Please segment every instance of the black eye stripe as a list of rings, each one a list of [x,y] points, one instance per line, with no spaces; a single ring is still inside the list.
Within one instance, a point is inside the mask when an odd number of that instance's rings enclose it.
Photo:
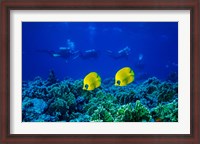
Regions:
[[[85,88],[88,89],[89,85],[87,84],[86,83]]]
[[[117,84],[120,85],[121,81],[120,83],[120,80],[117,80]]]

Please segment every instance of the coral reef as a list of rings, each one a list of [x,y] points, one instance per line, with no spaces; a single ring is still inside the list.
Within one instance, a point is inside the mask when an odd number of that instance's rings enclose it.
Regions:
[[[53,70],[50,70],[49,76],[46,82],[46,86],[47,86],[57,83],[58,81]]]
[[[131,103],[127,104],[122,106],[118,109],[117,114],[115,121],[118,122],[149,122],[151,119],[150,111],[144,106],[141,104],[139,100],[137,100],[135,104],[135,106],[133,109]]]
[[[25,97],[22,103],[22,108],[23,116],[22,114],[23,120],[24,121],[32,121],[34,119],[38,118],[40,114],[42,114],[47,108],[47,104],[44,100],[35,98],[31,99],[27,97]]]
[[[124,87],[115,87],[112,78],[108,78],[103,81],[101,86],[92,91],[86,91],[82,89],[83,85],[83,80],[74,80],[69,78],[62,81],[58,81],[53,71],[50,71],[49,77],[45,81],[41,77],[37,77],[32,81],[23,81],[22,86],[22,122],[55,122],[59,121],[72,122],[178,122],[178,83],[171,81],[162,81],[155,77],[149,78],[143,82],[137,83],[132,83]]]
[[[178,102],[176,98],[173,102],[163,105],[159,104],[156,108],[153,108],[151,112],[152,116],[156,121],[163,122],[178,122]]]
[[[133,109],[131,105],[131,103],[124,105],[122,105],[117,111],[115,122],[129,122],[134,121],[134,114],[133,116],[134,112]]]
[[[106,110],[103,106],[101,106],[97,108],[94,112],[91,117],[91,121],[98,122],[113,122],[113,118],[111,113]]]

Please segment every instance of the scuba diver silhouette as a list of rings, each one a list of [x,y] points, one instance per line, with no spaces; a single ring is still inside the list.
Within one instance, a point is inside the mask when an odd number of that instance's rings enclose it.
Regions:
[[[97,58],[99,54],[97,51],[98,50],[93,49],[89,49],[84,51],[75,50],[75,46],[73,41],[72,43],[72,41],[68,39],[67,42],[67,47],[60,47],[58,51],[48,51],[49,54],[54,57],[60,57],[65,59],[66,61],[66,62],[71,59],[73,60],[78,58],[79,56],[82,59],[86,59]]]
[[[114,52],[110,50],[106,50],[108,56],[109,55],[111,57],[115,59],[128,58],[128,56],[130,53],[131,50],[128,46],[116,52]]]
[[[79,57],[82,59],[84,59],[97,58],[99,56],[99,52],[96,51],[98,50],[92,49],[88,49],[90,50],[80,51]]]
[[[98,58],[99,54],[99,52],[97,50],[93,49],[86,50],[84,51],[74,50],[64,47],[60,47],[58,51],[48,50],[40,50],[37,52],[41,52],[46,53],[52,56],[53,57],[57,58],[59,57],[65,59],[66,63],[67,62],[70,60],[74,60],[78,58],[79,56],[82,59],[86,60],[87,59],[93,59]]]
[[[53,57],[57,57],[55,58],[59,57],[65,59],[66,63],[67,62],[72,59],[73,60],[79,57],[79,50],[75,50],[75,47],[74,42],[72,42],[69,38],[67,41],[67,47],[59,47],[59,49],[57,51],[53,50],[38,50],[37,52],[47,53],[48,54],[52,56]]]
[[[42,52],[47,53],[51,55],[53,57],[57,57],[55,58],[59,57],[65,59],[67,63],[71,58],[73,60],[78,58],[79,56],[82,59],[87,60],[85,59],[90,59],[94,58],[92,59],[98,58],[99,54],[99,52],[97,50],[93,49],[91,49],[83,51],[76,50],[76,51],[69,49],[65,47],[60,47],[58,51],[47,50],[39,51]]]
[[[66,62],[71,59],[73,59],[73,60],[77,58],[78,58],[79,54],[79,51],[77,50],[72,49],[69,47],[60,47],[58,51],[49,51],[49,54],[54,57],[60,57],[65,59],[66,61]]]
[[[100,52],[95,49],[90,49],[82,51],[78,50],[75,49],[75,44],[69,38],[67,41],[67,46],[65,47],[59,47],[59,49],[57,50],[38,50],[37,52],[47,53],[53,57],[57,58],[59,57],[65,59],[66,63],[67,62],[70,60],[74,60],[80,57],[80,58],[85,60],[86,59],[94,59],[99,57]],[[130,53],[131,50],[128,46],[116,52],[109,50],[106,51],[109,56],[115,59],[128,58],[128,56]]]
[[[139,70],[143,70],[145,65],[144,63],[143,54],[139,54],[137,63],[136,63],[135,67],[139,69]]]

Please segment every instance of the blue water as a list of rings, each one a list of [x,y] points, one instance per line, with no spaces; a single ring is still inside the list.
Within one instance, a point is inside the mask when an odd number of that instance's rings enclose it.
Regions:
[[[23,80],[33,80],[37,75],[45,79],[48,77],[50,69],[54,71],[59,81],[69,77],[76,79],[84,78],[89,72],[95,71],[104,79],[110,77],[114,77],[116,72],[123,67],[129,66],[134,70],[136,77],[136,81],[141,78],[155,76],[161,79],[165,80],[171,72],[178,72],[178,22],[22,22],[22,76]],[[67,47],[67,41],[69,40],[75,44],[74,50],[83,51],[90,49],[96,49],[98,52],[98,57],[94,58],[82,59],[79,57],[75,59],[66,59],[59,57],[54,57],[46,51],[59,51],[59,47]],[[108,55],[106,51],[109,50],[113,52],[116,52],[128,46],[131,50],[130,53],[127,57],[116,59],[114,59]]]

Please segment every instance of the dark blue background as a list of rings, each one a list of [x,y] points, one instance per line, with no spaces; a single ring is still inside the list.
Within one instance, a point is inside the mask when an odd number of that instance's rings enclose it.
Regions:
[[[22,74],[23,80],[33,80],[36,76],[40,76],[45,79],[48,78],[49,70],[53,69],[59,80],[62,80],[67,77],[70,77],[74,79],[84,78],[86,74],[92,71],[96,71],[104,79],[110,77],[114,77],[116,72],[121,68],[125,66],[130,66],[134,71],[136,76],[144,73],[150,76],[155,76],[161,79],[165,79],[170,72],[178,72],[178,22],[67,22],[22,22]],[[66,62],[65,59],[52,57],[50,55],[40,52],[42,50],[53,50],[57,51],[60,47],[64,47],[67,43],[67,39],[69,39],[75,43],[75,48],[78,50],[97,49],[100,55],[98,59],[93,59],[83,60],[79,58]],[[127,59],[121,59],[115,60],[105,54],[107,50],[117,51],[127,46],[131,48],[131,53]],[[137,66],[139,54],[143,54],[143,60],[144,68],[138,68]]]

